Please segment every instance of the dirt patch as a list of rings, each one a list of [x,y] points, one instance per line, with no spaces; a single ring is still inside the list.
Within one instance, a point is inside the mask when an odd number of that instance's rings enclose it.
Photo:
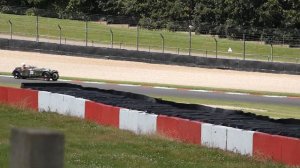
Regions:
[[[58,70],[61,76],[65,76],[111,80],[155,83],[181,85],[192,86],[212,87],[219,88],[227,88],[248,90],[277,92],[296,93],[300,93],[300,76],[294,75],[251,72],[245,72],[226,70],[209,69],[178,66],[153,64],[134,62],[109,60],[86,58],[67,56],[44,54],[32,52],[24,52],[0,50],[0,72],[11,72],[15,66],[19,66],[23,62],[40,67],[47,67]]]

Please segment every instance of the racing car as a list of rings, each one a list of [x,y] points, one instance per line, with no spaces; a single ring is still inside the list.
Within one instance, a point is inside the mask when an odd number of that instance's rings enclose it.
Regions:
[[[12,74],[15,79],[19,79],[34,78],[42,78],[47,81],[49,81],[51,78],[53,81],[57,81],[59,79],[59,75],[57,70],[53,70],[45,68],[38,68],[34,66],[27,66],[23,63],[21,67],[17,67],[13,70]]]

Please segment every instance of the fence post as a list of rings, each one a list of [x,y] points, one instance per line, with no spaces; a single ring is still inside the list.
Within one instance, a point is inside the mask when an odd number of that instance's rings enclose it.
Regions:
[[[162,41],[162,53],[164,53],[165,45],[165,39],[162,33],[160,33],[160,34]]]
[[[37,14],[36,19],[36,42],[39,42],[39,17]]]
[[[216,47],[215,45],[216,49],[215,47],[216,53],[216,60],[218,57],[218,42],[216,38],[214,36],[215,43]]]
[[[31,167],[40,168],[63,168],[64,164],[64,135],[58,132],[40,129],[25,129],[13,128],[11,131],[11,136],[10,140],[11,146],[10,168],[33,168]]]
[[[137,32],[136,37],[136,50],[139,51],[139,25],[137,25],[137,29],[136,32],[137,30],[136,34]]]
[[[85,42],[86,44],[84,45],[88,46],[88,22],[86,18],[85,23]]]
[[[61,46],[62,36],[62,29],[60,25],[58,24],[59,32],[60,40],[60,44]]]
[[[192,33],[191,35],[192,31],[191,33],[193,26],[191,25],[189,25],[188,29],[189,27],[189,56],[191,56],[192,40]]]
[[[113,48],[114,42],[114,35],[112,29],[110,29],[111,39],[111,48]]]
[[[272,41],[270,45],[271,45],[271,60],[273,63],[273,46]]]
[[[243,34],[243,60],[247,59],[246,58],[246,43],[245,34]]]
[[[10,21],[8,21],[10,25],[10,39],[12,40],[13,29],[13,25],[10,19],[8,20]]]

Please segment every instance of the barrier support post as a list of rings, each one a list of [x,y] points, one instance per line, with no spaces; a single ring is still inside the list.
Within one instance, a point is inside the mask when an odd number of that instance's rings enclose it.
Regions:
[[[110,29],[111,39],[111,48],[113,48],[114,42],[114,35],[112,29]]]
[[[137,29],[136,32],[137,30],[136,34],[137,32],[136,39],[136,50],[139,51],[139,33],[140,35],[139,30],[139,25],[137,25]]]
[[[39,17],[37,14],[36,19],[36,42],[39,42]]]
[[[216,59],[218,58],[218,42],[217,39],[214,37],[214,40],[215,40]],[[206,53],[207,54],[207,53]],[[207,56],[207,55],[206,56]]]
[[[164,53],[165,43],[165,39],[162,33],[160,33],[160,34],[162,41],[162,53]]]
[[[88,46],[88,22],[86,19],[85,24],[85,45]]]
[[[10,25],[10,38],[12,41],[13,29],[13,25],[10,19],[8,20],[10,21],[8,21]]]
[[[243,34],[243,60],[247,59],[246,58],[246,43],[245,34]]]
[[[59,33],[60,40],[60,44],[61,46],[62,38],[62,29],[60,25],[58,23]]]

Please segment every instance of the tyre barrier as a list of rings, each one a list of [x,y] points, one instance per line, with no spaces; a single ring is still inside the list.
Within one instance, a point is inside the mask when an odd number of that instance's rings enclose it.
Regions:
[[[120,129],[131,131],[137,134],[153,134],[157,133],[172,138],[188,143],[197,144],[213,148],[217,148],[238,153],[243,155],[256,156],[272,159],[272,160],[290,165],[300,166],[300,139],[289,137],[258,132],[207,123],[171,116],[152,114],[145,111],[135,110],[124,108],[116,107],[70,95],[51,92],[26,89],[20,89],[4,87],[0,87],[0,102],[12,105],[21,105],[24,107],[36,109],[40,112],[49,112],[53,110],[60,114],[83,118],[101,125],[106,125],[116,127]]]

